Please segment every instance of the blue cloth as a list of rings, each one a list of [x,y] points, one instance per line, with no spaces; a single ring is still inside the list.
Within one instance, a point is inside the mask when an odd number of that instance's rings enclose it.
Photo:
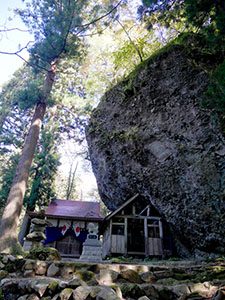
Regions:
[[[60,240],[63,236],[63,234],[61,232],[61,228],[57,227],[46,227],[46,232],[45,230],[46,236],[46,241],[45,239],[44,244],[52,243],[52,242]]]
[[[84,230],[83,232],[81,229],[80,235],[77,237],[75,238],[77,239],[81,242],[83,243],[86,239],[87,237],[88,231]]]
[[[64,237],[70,235],[74,237],[74,238],[82,243],[86,240],[88,232],[89,231],[81,229],[79,236],[77,236],[72,228],[68,228],[64,236],[61,231],[62,229],[62,227],[46,227],[46,240],[44,241],[44,245],[60,240]]]

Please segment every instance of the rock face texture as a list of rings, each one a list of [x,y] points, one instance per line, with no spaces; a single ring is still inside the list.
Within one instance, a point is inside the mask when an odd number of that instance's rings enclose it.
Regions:
[[[153,204],[168,223],[179,246],[177,251],[187,256],[199,251],[218,253],[225,253],[225,143],[216,115],[201,107],[201,98],[208,85],[208,77],[203,70],[193,65],[184,48],[180,46],[175,47],[150,60],[132,76],[107,92],[98,106],[93,113],[87,132],[87,139],[94,173],[96,177],[101,198],[109,209],[114,210],[134,194],[139,193]]]

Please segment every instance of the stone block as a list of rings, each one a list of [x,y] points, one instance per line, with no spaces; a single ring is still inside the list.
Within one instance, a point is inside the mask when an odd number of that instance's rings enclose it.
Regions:
[[[31,260],[26,260],[26,261],[23,267],[24,270],[33,270],[34,269],[35,261]]]
[[[32,294],[28,296],[27,300],[40,300],[40,299],[36,294]]]
[[[47,271],[48,264],[44,261],[36,261],[35,266],[35,271],[36,275],[45,275]]]
[[[54,263],[52,263],[49,267],[47,271],[47,276],[49,277],[53,277],[58,275],[60,271],[59,267]]]
[[[74,270],[75,270],[75,266],[72,264],[67,264],[69,265],[64,265],[61,270],[61,272],[60,272],[62,277],[66,279],[71,279],[73,278]]]
[[[138,273],[135,271],[131,269],[127,269],[127,270],[122,271],[120,274],[121,277],[127,281],[131,283],[142,283],[142,281]]]
[[[17,300],[25,300],[30,296],[28,295],[22,295],[24,296],[20,296]]]
[[[8,276],[8,272],[4,270],[0,270],[0,280],[2,280],[2,279],[7,277]]]
[[[71,299],[71,298],[73,294],[73,289],[69,288],[64,288],[66,289],[62,290],[59,296],[60,298],[60,300],[67,300]]]
[[[120,299],[112,288],[106,287],[101,287],[100,292],[97,294],[96,299],[97,300],[120,300]]]
[[[152,272],[143,272],[145,273],[141,273],[140,276],[142,280],[143,281],[147,283],[154,283],[156,281],[156,277],[154,276]]]
[[[73,291],[73,299],[76,300],[84,300],[88,299],[89,296],[91,291],[91,288],[87,286],[86,287],[82,286],[81,286],[77,288]]]
[[[114,283],[117,279],[119,275],[119,273],[115,271],[108,269],[102,269],[104,270],[100,270],[99,279],[100,284],[107,285]]]
[[[34,277],[35,276],[35,272],[32,270],[25,270],[24,275],[24,277]]]

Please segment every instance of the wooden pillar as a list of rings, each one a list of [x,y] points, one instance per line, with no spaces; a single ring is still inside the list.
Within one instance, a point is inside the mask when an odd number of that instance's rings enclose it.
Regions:
[[[161,220],[159,220],[159,235],[162,240],[163,237],[163,229]]]
[[[109,247],[110,251],[109,251],[108,255],[111,255],[112,243],[112,219],[110,219],[109,232]]]
[[[123,254],[127,255],[128,251],[127,247],[128,243],[128,221],[127,216],[124,220],[125,224],[124,222],[124,243],[125,253]]]
[[[162,259],[164,256],[163,241],[163,228],[161,220],[159,220],[159,234],[161,242],[161,247]]]
[[[61,219],[57,219],[57,226],[59,229],[60,220]],[[57,241],[54,242],[54,246],[57,250]]]
[[[149,251],[148,238],[148,222],[147,224],[148,219],[146,217],[144,220],[144,229],[145,245],[145,256],[147,257],[149,255]]]

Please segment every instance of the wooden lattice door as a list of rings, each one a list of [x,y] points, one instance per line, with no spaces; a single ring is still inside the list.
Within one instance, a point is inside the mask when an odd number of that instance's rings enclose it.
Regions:
[[[82,253],[80,253],[81,243],[72,236],[70,235],[67,236],[62,239],[63,240],[57,241],[56,247],[58,251],[59,251],[61,255],[78,256]]]

